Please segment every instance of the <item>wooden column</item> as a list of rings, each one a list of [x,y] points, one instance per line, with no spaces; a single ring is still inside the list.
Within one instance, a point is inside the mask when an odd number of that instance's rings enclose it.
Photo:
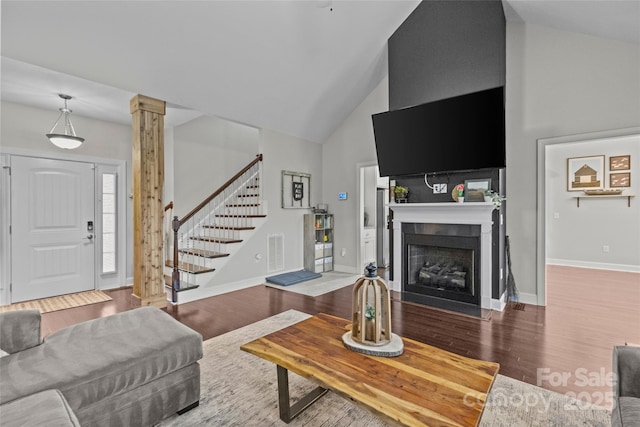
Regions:
[[[137,95],[130,100],[130,111],[132,115],[132,133],[133,217],[134,239],[133,245],[134,257],[134,276],[132,305],[163,307],[167,304],[163,273],[163,204],[162,199],[164,176],[164,127],[165,101],[154,99],[141,95]]]

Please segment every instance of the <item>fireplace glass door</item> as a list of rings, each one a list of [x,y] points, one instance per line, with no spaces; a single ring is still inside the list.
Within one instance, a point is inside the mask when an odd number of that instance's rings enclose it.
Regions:
[[[479,236],[441,234],[437,235],[428,234],[404,233],[404,240],[405,262],[403,274],[403,292],[425,295],[479,305],[478,289],[480,252],[479,243]]]

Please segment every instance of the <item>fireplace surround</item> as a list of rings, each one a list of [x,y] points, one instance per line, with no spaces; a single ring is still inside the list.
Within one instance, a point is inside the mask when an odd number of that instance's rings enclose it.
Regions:
[[[475,308],[501,310],[505,307],[504,295],[492,296],[492,282],[494,274],[502,274],[492,251],[493,204],[484,202],[468,203],[450,203],[420,203],[390,204],[393,214],[393,263],[394,279],[391,283],[393,290],[401,293],[403,299],[429,305],[438,306],[437,301],[450,301],[455,304],[467,305]],[[409,271],[408,257],[412,255],[416,257],[423,255],[414,250],[413,254],[409,254],[409,244],[415,244],[416,234],[423,234],[416,246],[430,246],[447,249],[457,245],[463,250],[471,252],[472,261],[467,261],[467,265],[449,266],[450,271],[444,274],[450,276],[461,275],[460,272],[473,273],[472,287],[466,292],[472,295],[465,300],[445,298],[456,292],[455,284],[429,286],[436,289],[418,293],[408,279]],[[422,260],[426,262],[433,265],[434,261]]]

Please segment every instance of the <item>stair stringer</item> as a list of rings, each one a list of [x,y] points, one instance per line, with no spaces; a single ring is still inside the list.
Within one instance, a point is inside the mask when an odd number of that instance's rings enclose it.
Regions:
[[[242,231],[242,242],[238,243],[228,244],[228,256],[214,259],[211,264],[215,271],[193,275],[195,280],[193,284],[198,286],[197,288],[185,290],[177,293],[178,299],[174,304],[179,304],[193,301],[241,289],[259,284],[264,282],[264,274],[254,279],[244,280],[235,283],[223,282],[215,279],[222,274],[225,268],[233,259],[244,255],[248,262],[254,262],[252,254],[244,254],[243,250],[253,239],[263,234],[258,232],[267,221],[267,217],[263,218],[252,218],[255,229]]]

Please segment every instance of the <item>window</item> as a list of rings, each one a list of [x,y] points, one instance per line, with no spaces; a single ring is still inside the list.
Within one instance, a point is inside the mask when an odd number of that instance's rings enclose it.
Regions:
[[[102,262],[101,273],[116,273],[116,250],[117,212],[116,208],[117,184],[117,175],[114,173],[102,173],[102,192],[101,196],[102,204]]]

